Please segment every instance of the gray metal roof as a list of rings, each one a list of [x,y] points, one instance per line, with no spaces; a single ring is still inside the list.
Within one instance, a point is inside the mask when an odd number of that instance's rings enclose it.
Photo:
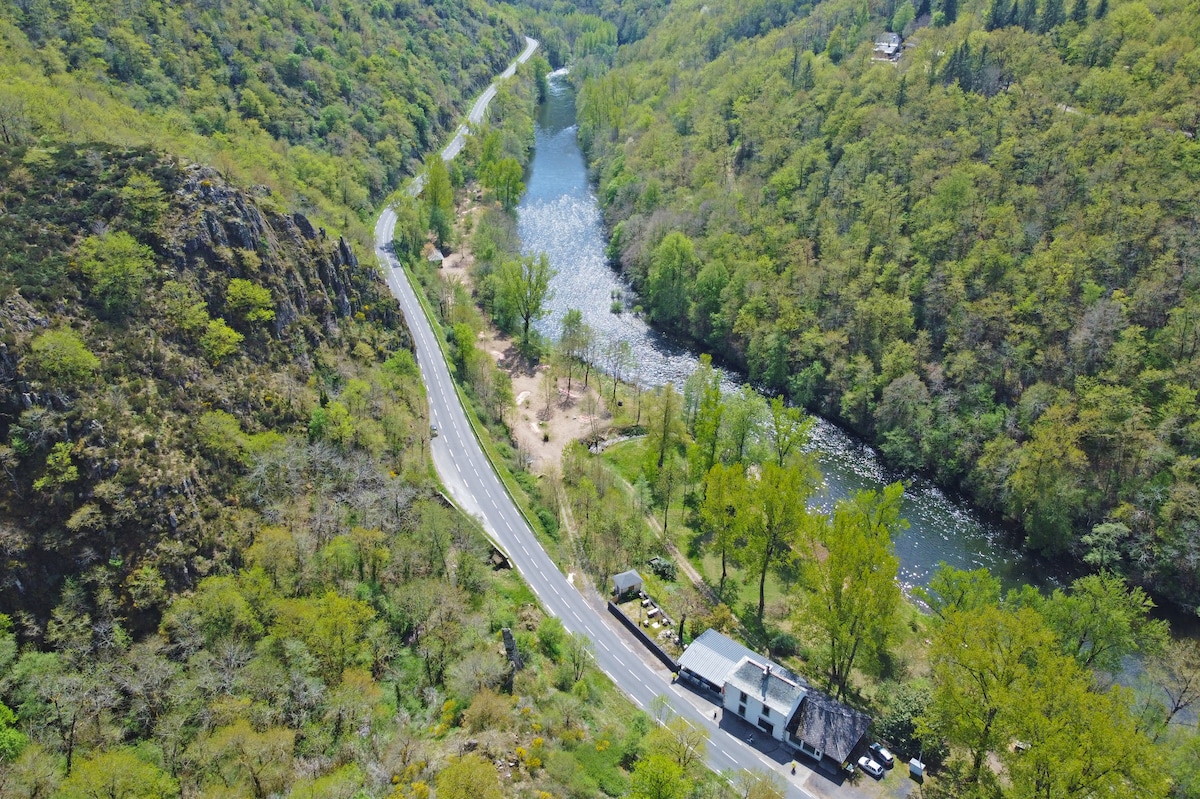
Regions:
[[[804,681],[784,668],[717,631],[709,628],[687,646],[679,660],[680,667],[688,670],[717,686],[722,686],[738,664],[745,657],[764,668],[768,666],[785,678],[803,686]]]
[[[634,590],[642,590],[643,584],[643,580],[636,570],[630,570],[612,576],[612,579],[615,591],[619,594]]]
[[[777,666],[771,667],[756,662],[748,658],[743,658],[726,679],[726,685],[746,693],[785,718],[793,711],[806,693],[805,686],[780,674]]]

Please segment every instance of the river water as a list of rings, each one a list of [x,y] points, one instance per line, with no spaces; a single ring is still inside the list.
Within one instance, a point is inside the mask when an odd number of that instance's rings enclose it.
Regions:
[[[622,338],[630,343],[636,357],[638,377],[644,385],[682,384],[698,365],[698,354],[652,330],[637,314],[612,312],[614,296],[632,300],[633,293],[605,260],[606,234],[598,201],[588,179],[584,158],[576,140],[574,93],[563,75],[555,72],[550,79],[550,95],[538,113],[535,148],[525,195],[518,208],[518,232],[525,252],[546,252],[555,271],[547,315],[536,325],[541,334],[555,339],[565,311],[578,308],[603,345]],[[1031,563],[1007,542],[1002,530],[929,482],[884,468],[874,451],[825,420],[817,419],[811,445],[826,485],[818,503],[827,508],[839,498],[861,489],[876,489],[901,478],[907,485],[903,511],[911,526],[895,540],[903,588],[925,585],[939,561],[964,569],[987,567],[1009,587],[1021,583],[1048,584]],[[738,375],[725,375],[730,386],[742,381]]]

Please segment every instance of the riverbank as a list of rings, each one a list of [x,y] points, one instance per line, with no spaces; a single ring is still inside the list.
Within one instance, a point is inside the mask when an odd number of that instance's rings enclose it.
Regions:
[[[601,439],[611,425],[612,415],[596,387],[601,376],[594,370],[589,384],[563,376],[549,363],[531,363],[519,353],[516,340],[499,330],[491,319],[481,312],[483,328],[476,336],[475,347],[489,357],[497,370],[505,374],[510,382],[514,404],[511,418],[507,420],[513,445],[525,460],[526,469],[536,475],[557,474],[564,447],[570,442],[586,438]],[[472,270],[476,262],[469,235],[482,215],[490,206],[482,202],[478,191],[466,191],[466,198],[457,208],[459,248],[442,259],[438,275],[449,289],[459,285],[469,294],[474,294]]]

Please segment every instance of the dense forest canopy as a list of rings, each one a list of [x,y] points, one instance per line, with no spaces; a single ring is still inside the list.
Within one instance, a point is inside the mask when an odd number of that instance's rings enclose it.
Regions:
[[[67,3],[32,0],[0,6],[0,143],[29,144],[42,138],[148,145],[212,165],[244,182],[270,185],[298,209],[353,233],[362,245],[368,242],[364,222],[381,199],[398,187],[459,117],[464,105],[517,53],[522,42],[513,11],[481,2],[304,2],[288,0],[165,3],[156,1]]]
[[[582,87],[580,123],[612,231],[610,254],[639,287],[645,312],[656,324],[747,370],[751,380],[842,422],[875,442],[894,464],[931,474],[1014,522],[1032,548],[1121,572],[1191,610],[1200,604],[1200,385],[1200,295],[1196,266],[1200,145],[1195,141],[1200,95],[1200,20],[1189,3],[1099,2],[889,3],[830,2],[815,4],[678,2],[646,38],[619,50],[616,68]],[[897,61],[875,59],[874,40],[889,29],[906,37]]]
[[[544,614],[516,574],[496,569],[482,532],[439,493],[429,467],[429,418],[409,335],[373,265],[359,262],[372,214],[424,161],[433,165],[423,201],[397,200],[397,256],[422,264],[434,241],[456,247],[469,235],[507,253],[536,101],[549,66],[570,62],[586,86],[582,122],[614,224],[613,251],[641,284],[653,320],[745,365],[758,380],[874,433],[897,462],[935,471],[1030,523],[1030,541],[1155,583],[1173,577],[1181,602],[1192,596],[1196,422],[1189,205],[1192,124],[1179,100],[1193,75],[1187,10],[1134,3],[940,7],[631,2],[525,3],[290,0],[68,2],[25,0],[0,7],[0,795],[26,797],[355,797],[497,799],[501,796],[774,799],[784,792],[778,774],[705,772],[705,733],[664,712],[636,713],[596,668],[590,642]],[[746,506],[746,557],[755,560],[758,622],[765,618],[767,578],[794,567],[794,534],[810,532],[809,606],[793,628],[829,651],[814,662],[846,700],[882,711],[879,728],[908,749],[951,754],[941,796],[993,789],[991,753],[1011,795],[1075,796],[1102,791],[1192,797],[1196,737],[1177,723],[1196,702],[1197,648],[1169,643],[1147,597],[1110,575],[1087,577],[1045,598],[1030,589],[1003,596],[989,575],[942,569],[926,597],[938,618],[902,617],[891,543],[901,485],[854,497],[817,525],[794,498],[815,485],[800,449],[808,426],[797,409],[770,403],[772,458],[742,471],[724,464],[719,421],[685,426],[679,397],[632,388],[633,404],[655,430],[642,442],[662,476],[647,500],[685,504],[714,526],[732,502]],[[576,530],[645,551],[644,505],[576,445],[562,477],[597,512]],[[512,399],[489,356],[474,347],[479,319],[463,310],[446,335],[455,368],[501,435]],[[518,52],[524,32],[543,38],[546,52],[501,86],[485,125],[447,169],[433,152],[481,87]],[[1110,688],[1103,676],[1134,653],[1151,658],[1151,696]],[[871,38],[889,24],[914,43],[897,65],[870,62]],[[526,331],[538,309],[512,300],[521,279],[498,271],[491,290]],[[725,480],[700,507],[682,450]],[[719,420],[724,400],[707,361],[700,407]],[[753,430],[750,390],[728,408]],[[464,192],[492,209],[460,217]],[[535,517],[552,537],[559,515],[540,507]],[[712,626],[737,625],[727,606],[715,605]],[[923,640],[928,653],[894,651],[899,639]],[[992,702],[974,702],[980,663]]]
[[[30,3],[0,4],[0,793],[5,796],[429,796],[498,796],[501,775],[490,763],[514,761],[507,780],[549,794],[570,783],[622,792],[649,725],[641,717],[614,727],[615,693],[590,665],[590,649],[537,609],[527,588],[511,573],[493,574],[480,530],[438,495],[428,464],[428,411],[407,331],[372,262],[358,260],[374,208],[415,171],[476,94],[522,46],[513,10],[479,3]],[[504,151],[524,155],[537,87],[525,70],[499,91],[488,121],[502,121]],[[504,626],[529,668],[515,674],[499,637]]]

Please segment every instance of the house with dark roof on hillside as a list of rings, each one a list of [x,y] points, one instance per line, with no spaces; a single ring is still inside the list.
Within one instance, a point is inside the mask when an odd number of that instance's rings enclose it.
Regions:
[[[794,750],[832,768],[839,768],[853,761],[852,754],[861,745],[870,725],[870,717],[818,691],[789,670],[711,628],[690,643],[679,660],[680,678],[720,695],[722,707]]]
[[[876,38],[872,56],[873,60],[878,60],[895,61],[899,59],[902,49],[902,40],[899,34],[891,32],[885,32]]]

